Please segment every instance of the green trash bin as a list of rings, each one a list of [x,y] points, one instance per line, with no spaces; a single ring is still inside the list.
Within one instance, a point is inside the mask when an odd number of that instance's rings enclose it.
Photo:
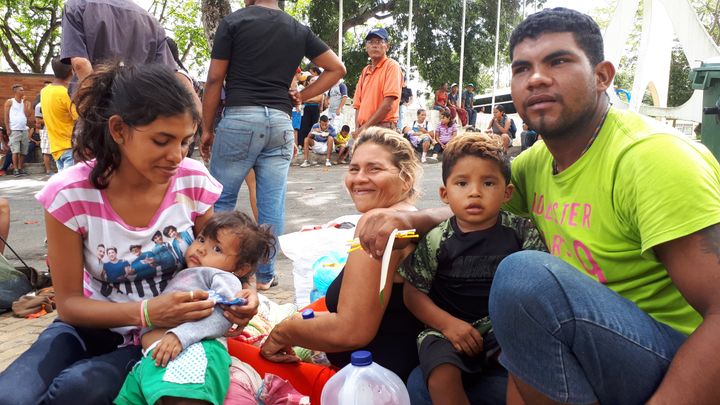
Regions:
[[[712,152],[716,159],[720,160],[720,114],[718,113],[720,108],[720,58],[715,58],[701,63],[701,66],[692,70],[690,74],[690,78],[693,89],[703,90],[703,111],[701,132],[702,142]]]

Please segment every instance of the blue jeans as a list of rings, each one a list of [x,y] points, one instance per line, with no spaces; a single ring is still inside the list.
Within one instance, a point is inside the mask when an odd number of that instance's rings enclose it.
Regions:
[[[76,328],[57,319],[39,335],[35,343],[0,374],[0,404],[6,405],[49,403],[65,404],[76,403],[99,404],[110,404],[117,395],[127,375],[141,356],[140,346],[116,347],[122,341],[122,337],[106,329]]]
[[[490,405],[500,405],[505,404],[507,385],[507,372],[499,366],[496,368],[485,370],[480,374],[473,376],[471,380],[467,380],[463,381],[466,394],[469,399],[471,404]],[[430,395],[423,377],[422,371],[419,366],[413,370],[408,378],[407,385],[408,391],[410,396],[411,404],[416,405],[431,405],[432,401]]]
[[[56,165],[58,169],[58,172],[62,171],[74,165],[73,153],[72,149],[66,149],[62,154],[56,161]]]
[[[468,125],[475,127],[477,118],[477,112],[472,108],[465,108],[466,111],[468,115]]]
[[[642,404],[653,394],[666,372],[674,355],[688,337],[664,324],[656,321],[630,301],[592,279],[560,259],[543,252],[524,251],[510,255],[500,263],[491,288],[489,307],[495,333],[502,350],[500,360],[510,373],[556,402],[585,404],[597,402],[612,404]]]
[[[290,118],[287,113],[274,109],[250,106],[252,107],[231,107],[225,108],[224,116],[216,128],[216,136],[212,149],[212,158],[210,164],[210,172],[224,187],[215,207],[216,211],[230,211],[235,209],[239,189],[250,169],[254,167],[256,178],[258,220],[260,224],[268,224],[276,237],[283,233],[284,225],[285,198],[288,172],[292,155],[294,134]],[[274,276],[274,255],[267,264],[258,265],[257,278],[258,283],[268,283]]]

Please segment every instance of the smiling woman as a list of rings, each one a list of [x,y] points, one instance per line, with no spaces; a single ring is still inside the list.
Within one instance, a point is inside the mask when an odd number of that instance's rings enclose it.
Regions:
[[[327,352],[332,365],[341,367],[349,363],[351,351],[361,348],[372,352],[374,361],[391,370],[404,379],[418,363],[415,338],[423,326],[404,306],[402,293],[403,279],[394,272],[399,265],[411,252],[413,247],[395,250],[391,258],[384,294],[385,299],[381,301],[379,292],[381,262],[362,251],[354,251],[349,254],[346,266],[327,291],[326,300],[330,313],[308,320],[289,319],[276,326],[263,346],[262,355],[272,361],[289,362],[298,360],[289,348],[295,345]],[[357,209],[362,213],[378,208],[389,208],[406,211],[414,211],[413,201],[419,195],[415,185],[420,175],[420,168],[411,145],[393,130],[372,126],[362,134],[357,141],[345,181],[346,186]]]

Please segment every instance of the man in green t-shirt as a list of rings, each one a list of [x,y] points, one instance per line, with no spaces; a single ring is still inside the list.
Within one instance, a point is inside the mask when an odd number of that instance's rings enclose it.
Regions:
[[[720,328],[720,165],[706,149],[648,118],[611,107],[606,92],[611,85],[616,69],[603,57],[603,40],[598,26],[589,16],[559,7],[533,14],[515,28],[510,40],[513,103],[522,119],[543,136],[543,142],[513,160],[514,196],[505,209],[532,218],[545,240],[550,254],[524,251],[511,255],[500,264],[490,294],[490,316],[503,353],[499,361],[509,370],[508,400],[521,398],[527,403],[715,403],[720,396],[720,353],[715,346]],[[410,214],[378,213],[364,216],[359,226],[362,246],[373,254],[385,244],[385,236],[394,228],[423,230],[449,213],[433,210]],[[408,387],[419,391],[411,375]]]

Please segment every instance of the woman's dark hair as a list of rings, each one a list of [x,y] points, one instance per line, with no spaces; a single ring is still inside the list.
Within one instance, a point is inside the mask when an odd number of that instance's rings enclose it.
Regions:
[[[132,66],[124,66],[120,62],[100,67],[82,82],[74,100],[79,116],[76,138],[75,153],[81,161],[86,162],[94,158],[96,162],[91,171],[90,178],[94,186],[100,189],[106,188],[113,172],[119,167],[121,160],[120,150],[111,135],[108,126],[109,119],[114,115],[120,116],[125,123],[131,127],[149,124],[159,117],[170,117],[189,112],[194,123],[199,126],[202,118],[196,108],[192,95],[176,77],[174,71],[165,65],[155,64]]]
[[[275,255],[276,249],[276,245],[275,238],[268,225],[257,225],[254,220],[244,213],[236,211],[230,211],[226,212],[216,212],[206,223],[200,234],[211,239],[217,240],[219,231],[224,230],[231,233],[238,242],[239,251],[236,262],[236,270],[247,264],[251,267],[253,273],[256,268],[258,263],[266,263]]]
[[[550,9],[545,9],[529,16],[516,27],[510,36],[510,60],[513,61],[513,52],[516,45],[527,38],[536,38],[545,33],[562,33],[567,32],[572,33],[577,44],[583,50],[591,65],[595,66],[604,60],[604,47],[602,34],[597,24],[590,16],[574,10],[559,7]]]
[[[495,108],[496,109],[499,111],[503,114],[505,114],[505,109],[503,105],[496,105]]]

